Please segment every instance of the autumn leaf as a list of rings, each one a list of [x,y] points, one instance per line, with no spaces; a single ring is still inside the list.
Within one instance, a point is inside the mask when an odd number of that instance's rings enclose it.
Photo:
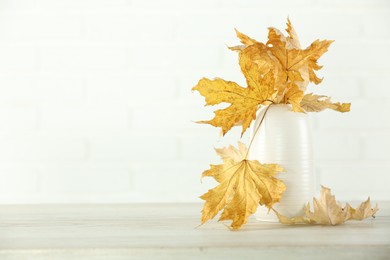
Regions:
[[[296,48],[294,49],[301,49],[301,44],[300,46],[299,38],[294,28],[293,27],[289,18],[287,18],[287,28],[286,30],[289,36],[287,37],[288,47],[287,45],[288,49]]]
[[[296,224],[312,224],[316,223],[314,221],[309,219],[306,215],[310,213],[310,205],[308,202],[308,204],[304,206],[304,210],[305,214],[300,216],[296,216],[291,218],[285,216],[279,213],[274,209],[271,209],[274,211],[278,218],[280,223],[285,224],[293,225]]]
[[[305,95],[300,103],[300,106],[307,112],[319,112],[325,109],[330,109],[341,112],[349,112],[350,110],[350,103],[332,103],[330,98],[326,96],[320,95],[315,95],[312,93],[310,93]]]
[[[240,32],[236,29],[235,29],[237,37],[240,39],[241,43],[247,46],[250,45],[258,43],[260,43],[255,40],[256,39],[253,39],[246,35]]]
[[[297,85],[303,94],[307,86],[310,81],[319,84],[322,80],[314,73],[322,67],[317,64],[318,59],[326,52],[333,41],[325,40],[322,41],[318,40],[314,41],[308,48],[302,50],[297,33],[291,23],[290,19],[287,20],[287,30],[288,36],[284,36],[277,28],[269,28],[268,39],[266,44],[261,43],[242,33],[236,30],[236,34],[243,45],[229,47],[231,50],[238,51],[240,59],[240,64],[242,71],[243,69],[241,62],[242,59],[250,59],[252,63],[256,63],[259,67],[258,74],[263,75],[271,70],[275,77],[275,89],[277,89],[277,94],[273,101],[276,103],[285,103],[286,99],[285,96],[291,83]],[[245,61],[246,66],[251,63]],[[301,109],[297,109],[293,111],[301,111]],[[298,103],[295,107],[298,107]]]
[[[375,213],[379,210],[377,204],[375,208],[371,208],[370,198],[368,198],[365,202],[361,203],[358,208],[354,209],[355,208],[350,207],[351,215],[350,219],[355,220],[361,220],[374,216]]]
[[[305,206],[303,215],[290,218],[282,215],[275,210],[274,211],[278,217],[280,222],[284,224],[297,224],[301,223],[310,224],[333,225],[341,224],[349,220],[362,220],[369,217],[373,217],[375,213],[379,210],[377,205],[375,208],[371,208],[370,198],[368,198],[365,202],[361,203],[357,209],[352,208],[348,203],[344,207],[336,201],[335,196],[331,194],[331,189],[322,186],[321,192],[320,199],[313,198],[313,213],[310,209],[310,205],[309,203]]]
[[[306,215],[310,219],[315,223],[320,224],[331,225],[335,225],[343,223],[350,218],[351,213],[349,209],[349,204],[344,208],[335,200],[335,196],[331,194],[330,189],[328,188],[322,187],[320,199],[313,198],[313,203],[314,211],[312,212],[309,210]]]
[[[275,92],[273,85],[274,78],[272,72],[268,73],[263,77],[257,73],[258,67],[256,64],[252,64],[246,68],[244,74],[246,78],[248,86],[247,88],[241,87],[237,83],[217,78],[213,80],[205,78],[201,79],[193,89],[198,91],[201,95],[205,97],[206,105],[214,105],[222,103],[231,103],[227,108],[216,110],[213,120],[199,121],[199,123],[204,123],[213,125],[213,126],[222,128],[222,134],[224,135],[234,126],[240,124],[242,125],[242,136],[256,116],[256,112],[260,105],[264,105],[270,102],[267,100],[272,97]]]
[[[239,142],[238,149],[232,146],[220,149],[216,149],[217,154],[222,158],[224,164],[215,165],[211,165],[209,170],[204,171],[201,177],[212,177],[220,184],[201,196],[205,203],[202,212],[202,216],[201,220],[202,224],[213,218],[222,210],[219,221],[226,220],[232,220],[231,229],[238,229],[247,222],[249,216],[255,213],[259,204],[271,208],[275,203],[279,202],[286,187],[283,182],[275,177],[277,173],[283,171],[281,167],[275,164],[262,164],[255,160],[246,160],[247,148],[243,144]]]
[[[249,71],[252,67],[253,64],[257,65],[256,69],[256,73],[263,77],[272,70],[273,75],[277,80],[278,76],[273,73],[279,71],[273,67],[278,64],[277,60],[273,56],[268,53],[269,52],[265,44],[260,43],[256,43],[243,49],[239,54],[239,63],[241,70],[244,75],[249,75]]]
[[[257,45],[257,44],[266,46],[264,44],[259,42],[254,39],[235,29],[236,35],[237,37],[243,45],[232,46],[228,47],[230,50],[234,51],[238,51],[239,53],[247,47],[253,45]]]
[[[293,27],[289,18],[287,18],[287,26],[286,30],[289,36],[285,37],[281,32],[277,30],[280,35],[281,36],[283,41],[286,42],[287,46],[285,46],[289,49],[295,48],[297,49],[301,49],[301,47],[298,36],[294,28]],[[229,49],[237,51],[243,50],[245,48],[252,45],[261,43],[256,40],[235,29],[236,33],[236,35],[240,40],[240,41],[243,45],[236,46],[232,47],[229,47]]]
[[[322,67],[317,64],[318,59],[328,50],[328,48],[333,41],[325,40],[322,41],[318,40],[314,41],[310,46],[303,50],[299,48],[300,45],[298,40],[294,29],[288,20],[288,27],[287,31],[291,36],[286,38],[277,28],[269,28],[268,40],[267,45],[273,54],[279,61],[283,69],[284,79],[286,82],[291,81],[297,84],[303,92],[305,91],[306,85],[300,83],[307,81],[302,75],[305,71],[305,77],[308,77],[309,81],[319,84],[322,80],[317,77],[314,71],[321,69]]]
[[[303,96],[304,96],[302,91],[300,90],[298,86],[293,83],[291,83],[289,88],[285,95],[286,104],[287,103],[292,105],[292,110],[295,112],[304,112],[303,108],[301,107],[301,103]]]

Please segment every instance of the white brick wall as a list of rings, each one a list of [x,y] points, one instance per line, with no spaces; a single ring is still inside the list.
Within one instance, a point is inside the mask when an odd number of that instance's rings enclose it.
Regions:
[[[236,54],[228,50],[225,46],[239,43],[232,29],[236,28],[258,39],[265,40],[268,26],[284,28],[286,18],[289,14],[305,46],[318,37],[337,40],[320,61],[324,66],[319,75],[325,77],[322,85],[310,87],[318,93],[331,95],[335,100],[352,101],[352,111],[346,115],[329,111],[311,115],[318,182],[332,187],[342,200],[364,199],[369,195],[375,200],[390,200],[390,115],[390,89],[388,77],[390,66],[390,2],[386,0],[296,0],[259,1],[253,0],[201,0],[195,1],[161,0],[2,0],[0,4],[0,203],[107,202],[146,202],[199,201],[198,196],[215,184],[211,179],[200,183],[200,174],[209,164],[220,162],[212,148],[235,142],[240,132],[238,128],[220,139],[218,130],[206,125],[198,125],[192,122],[210,117],[211,109],[203,108],[203,99],[196,93],[191,93],[190,88],[202,77],[220,77],[244,83],[238,67]]]

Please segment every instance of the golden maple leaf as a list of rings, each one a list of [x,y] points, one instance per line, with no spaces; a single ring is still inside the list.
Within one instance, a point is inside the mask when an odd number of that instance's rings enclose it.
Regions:
[[[312,93],[310,93],[305,95],[300,103],[300,106],[307,112],[318,112],[328,108],[336,111],[343,112],[349,112],[350,110],[350,103],[332,103],[330,98],[326,96],[320,95],[316,95]]]
[[[275,92],[273,84],[274,78],[271,71],[262,78],[257,72],[259,67],[255,64],[251,64],[245,71],[244,75],[245,75],[248,87],[244,88],[234,82],[228,81],[218,78],[212,80],[205,78],[201,79],[198,83],[192,90],[197,90],[201,95],[205,97],[206,105],[214,105],[222,103],[231,103],[227,108],[216,110],[213,120],[199,121],[199,123],[205,123],[222,128],[222,134],[225,135],[234,125],[241,124],[242,126],[242,136],[256,116],[256,112],[260,105],[269,103],[269,100]]]
[[[283,193],[286,188],[283,182],[274,176],[283,170],[278,164],[262,164],[255,160],[246,160],[247,150],[244,144],[238,142],[238,149],[232,146],[220,149],[216,149],[217,154],[222,158],[224,164],[215,165],[211,165],[209,170],[203,172],[202,177],[211,176],[220,184],[200,197],[206,201],[202,210],[202,216],[201,220],[202,224],[216,216],[219,211],[223,210],[219,220],[232,220],[231,229],[238,229],[247,222],[248,218],[251,214],[255,213],[259,204],[271,208],[274,203],[279,202]]]
[[[295,224],[302,223],[311,224],[332,225],[336,225],[341,224],[349,220],[362,220],[369,217],[373,217],[375,213],[379,210],[377,204],[375,208],[371,208],[370,197],[365,202],[361,203],[357,209],[352,208],[348,203],[344,207],[336,201],[335,196],[331,194],[331,190],[329,188],[322,186],[321,192],[320,199],[313,198],[313,206],[314,210],[311,212],[309,203],[305,206],[304,211],[305,211],[304,215],[291,218],[289,218],[280,214],[275,210],[274,210],[278,217],[280,222],[284,224]]]
[[[295,112],[304,112],[303,108],[301,106],[301,102],[303,98],[304,94],[303,93],[296,84],[292,83],[290,83],[287,91],[285,94],[284,98],[286,101],[284,102],[292,105],[292,110]]]
[[[279,86],[281,88],[279,81],[283,78],[280,74],[282,68],[280,62],[272,54],[269,49],[269,47],[262,43],[257,41],[242,33],[236,30],[236,35],[244,45],[229,47],[230,50],[238,51],[239,55],[239,64],[241,68],[241,71],[245,74],[248,67],[250,67],[253,63],[258,65],[258,69],[257,73],[264,77],[271,69],[275,78],[275,86]]]
[[[317,64],[318,59],[325,53],[330,45],[334,41],[325,40],[321,41],[317,40],[312,43],[308,48],[302,49],[296,32],[288,18],[287,29],[288,37],[284,36],[277,28],[269,28],[268,39],[267,44],[265,45],[236,30],[237,36],[244,45],[240,46],[230,47],[230,49],[239,51],[240,57],[245,54],[251,56],[252,62],[261,65],[260,68],[264,68],[266,64],[273,69],[274,74],[276,78],[275,84],[278,91],[276,103],[283,103],[287,100],[283,97],[288,91],[288,86],[290,82],[295,83],[303,93],[309,81],[319,84],[322,80],[317,77],[314,71],[318,70],[323,67]],[[258,73],[262,74],[262,70]]]
[[[285,37],[277,28],[269,28],[269,31],[267,45],[273,54],[279,61],[282,66],[286,82],[291,81],[295,82],[304,91],[306,86],[299,83],[306,80],[302,76],[303,72],[308,72],[308,79],[318,85],[322,80],[317,77],[314,71],[323,68],[317,64],[317,60],[328,50],[328,48],[333,41],[325,40],[315,40],[310,46],[305,49],[301,49],[299,41],[295,31],[289,19],[288,18],[287,28],[286,30],[290,37]]]
[[[322,66],[317,65],[317,60],[325,53],[330,45],[334,41],[324,40],[322,41],[318,40],[314,41],[308,48],[302,49],[296,32],[289,19],[288,18],[287,29],[288,37],[284,36],[277,28],[269,28],[268,39],[267,44],[265,45],[236,30],[237,36],[244,45],[232,47],[229,49],[241,52],[253,45],[257,45],[257,53],[263,53],[269,51],[272,56],[276,57],[279,64],[273,64],[275,69],[281,68],[280,79],[285,83],[292,81],[299,86],[303,92],[309,80],[318,85],[322,80],[317,77],[314,71],[319,70]],[[252,54],[253,62],[262,62],[264,55],[256,56]],[[258,48],[258,47],[263,45],[267,48]]]

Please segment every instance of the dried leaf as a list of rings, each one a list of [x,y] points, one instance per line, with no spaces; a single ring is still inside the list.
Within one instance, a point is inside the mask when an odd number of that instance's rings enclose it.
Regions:
[[[351,214],[350,210],[348,209],[348,205],[344,208],[335,200],[335,196],[331,194],[330,189],[328,188],[322,187],[320,199],[318,201],[315,197],[313,200],[314,213],[309,211],[306,215],[309,219],[313,220],[316,224],[335,225],[343,223],[350,218]]]
[[[244,75],[248,75],[248,72],[254,63],[257,65],[257,73],[261,76],[265,76],[263,75],[267,74],[270,70],[278,72],[274,68],[275,64],[278,64],[276,59],[270,54],[268,49],[265,44],[260,43],[256,43],[243,49],[239,54],[239,64]],[[273,74],[274,78],[278,78],[278,75]]]
[[[238,142],[238,148],[237,150],[234,146],[230,145],[228,147],[220,148],[215,148],[216,153],[219,155],[224,162],[227,161],[232,160],[236,162],[238,162],[244,159],[246,155],[247,151],[246,145],[241,142]]]
[[[271,71],[262,78],[257,72],[259,67],[255,64],[252,64],[246,68],[244,74],[247,80],[248,87],[244,88],[238,85],[237,83],[220,79],[211,80],[206,78],[201,79],[193,89],[199,91],[200,94],[205,97],[206,105],[214,105],[222,103],[231,103],[227,108],[216,110],[212,120],[198,122],[210,124],[216,127],[221,127],[224,136],[234,125],[242,124],[242,135],[251,124],[251,123],[256,117],[256,112],[259,106],[263,104],[267,104],[270,97],[272,97],[275,92],[273,85],[274,78]]]
[[[243,144],[239,143],[239,150],[231,146],[224,148],[215,150],[223,160],[223,164],[217,165],[211,165],[209,170],[203,172],[202,177],[211,176],[220,184],[201,196],[205,203],[202,212],[202,224],[216,216],[219,211],[223,210],[219,220],[232,220],[231,229],[238,229],[247,222],[249,216],[256,212],[257,208],[260,204],[270,208],[281,199],[282,194],[286,188],[283,182],[275,177],[277,173],[283,171],[281,167],[275,164],[262,164],[257,161],[246,159],[247,149]]]
[[[314,224],[314,221],[313,221],[306,217],[307,214],[309,214],[310,208],[310,204],[308,203],[304,208],[305,215],[292,217],[293,218],[289,218],[279,213],[274,209],[271,209],[274,211],[278,218],[280,223],[285,224],[293,225],[296,224]]]
[[[297,49],[301,49],[301,47],[298,36],[296,32],[291,23],[290,19],[288,18],[287,24],[287,28],[286,30],[289,36],[288,38],[287,36],[287,40],[290,45],[291,46],[288,46],[289,49],[293,48]]]
[[[319,112],[327,108],[332,109],[336,111],[343,112],[349,112],[350,110],[350,103],[332,103],[330,98],[326,96],[314,95],[311,93],[305,95],[300,103],[301,107],[307,112]]]
[[[240,41],[243,45],[233,46],[231,47],[227,47],[231,50],[240,52],[248,46],[255,44],[263,44],[261,43],[260,43],[246,35],[240,32],[236,29],[235,28],[236,35],[240,40]]]
[[[245,54],[249,56],[253,63],[259,64],[259,72],[262,76],[271,69],[275,77],[275,87],[278,91],[275,103],[283,103],[283,100],[286,100],[284,96],[290,83],[295,83],[304,93],[307,85],[311,81],[318,85],[322,80],[317,77],[314,71],[318,70],[322,67],[317,64],[317,60],[325,53],[332,42],[327,40],[322,41],[316,40],[307,49],[301,49],[301,47],[298,36],[288,17],[287,26],[287,30],[288,36],[284,36],[277,28],[269,28],[268,40],[266,45],[257,41],[242,33],[236,30],[237,36],[243,45],[232,47],[229,48],[240,53],[240,59],[244,58]]]
[[[274,56],[278,59],[282,66],[283,70],[281,74],[286,82],[291,81],[300,86],[301,90],[305,92],[306,85],[301,85],[299,84],[308,80],[302,77],[302,72],[307,71],[309,81],[319,84],[322,80],[317,77],[314,71],[322,68],[317,63],[317,61],[328,48],[333,41],[324,40],[322,41],[316,40],[307,48],[303,50],[297,48],[299,43],[297,39],[294,39],[293,30],[295,34],[295,31],[289,21],[287,31],[292,34],[287,38],[278,30],[274,28],[269,28],[268,40],[267,45]]]
[[[275,210],[274,211],[278,217],[280,222],[284,224],[297,224],[301,223],[310,224],[333,225],[341,224],[349,220],[362,220],[369,217],[373,217],[375,213],[379,210],[377,206],[375,208],[371,208],[371,204],[369,198],[364,202],[356,209],[353,208],[347,203],[345,207],[336,201],[335,196],[331,194],[331,189],[322,186],[321,192],[320,199],[313,198],[314,211],[312,213],[310,210],[310,204],[308,203],[304,210],[305,211],[304,215],[291,218],[282,215]]]
[[[292,83],[291,85],[290,83],[290,87],[285,95],[286,103],[288,103],[292,105],[292,110],[295,112],[304,112],[300,104],[302,100],[303,96],[303,92],[300,90],[298,86]]]
[[[351,214],[351,218],[349,219],[357,220],[361,220],[374,216],[374,215],[379,209],[377,204],[375,207],[376,208],[371,208],[370,198],[368,198],[365,202],[361,203],[357,209],[351,208],[350,206]]]
[[[240,32],[236,29],[235,29],[237,37],[240,39],[241,43],[248,46],[253,44],[258,43],[257,41],[244,34]]]

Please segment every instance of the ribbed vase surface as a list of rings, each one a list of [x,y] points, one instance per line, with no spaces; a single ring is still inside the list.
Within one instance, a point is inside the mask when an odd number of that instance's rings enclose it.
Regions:
[[[257,160],[261,163],[275,163],[280,165],[284,168],[285,172],[279,173],[276,177],[284,181],[287,188],[280,203],[275,204],[274,208],[280,213],[288,217],[292,217],[303,213],[303,208],[306,203],[312,200],[315,190],[315,177],[313,164],[311,134],[307,114],[302,113],[292,112],[290,105],[271,105],[267,112],[259,130],[256,135],[249,153],[248,158],[253,160]],[[257,219],[267,221],[278,221],[276,215],[271,210],[268,214],[268,209],[263,206],[258,209],[255,215]],[[252,135],[259,124],[266,108],[262,108],[258,113],[254,126],[252,128]]]

